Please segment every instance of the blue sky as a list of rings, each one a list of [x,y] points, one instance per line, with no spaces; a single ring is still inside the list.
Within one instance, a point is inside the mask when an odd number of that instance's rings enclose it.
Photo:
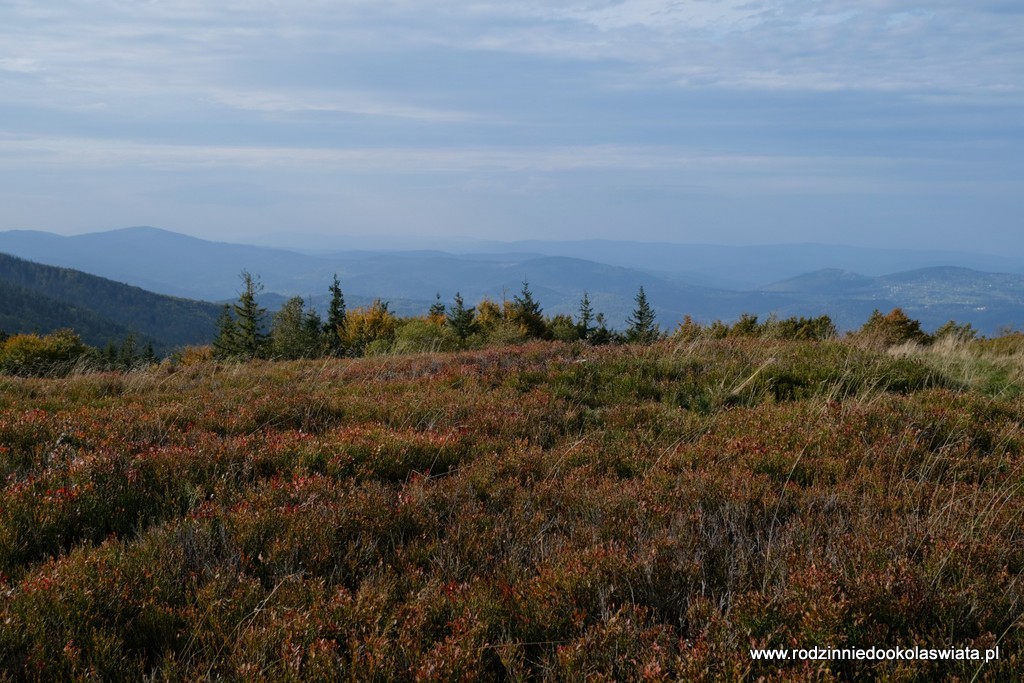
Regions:
[[[1024,2],[1000,0],[858,0],[633,0],[621,1],[361,0],[135,1],[0,0],[0,229],[44,229],[67,234],[145,224],[215,239],[242,241],[271,233],[473,237],[508,240],[601,238],[732,244],[802,242],[929,247],[994,252],[1024,249]]]

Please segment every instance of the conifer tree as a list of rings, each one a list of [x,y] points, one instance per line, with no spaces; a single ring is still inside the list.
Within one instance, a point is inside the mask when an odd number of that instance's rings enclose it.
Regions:
[[[323,333],[324,323],[318,312],[311,305],[305,315],[304,322],[304,337],[306,341],[307,349],[306,356],[312,358],[320,357],[324,355],[325,351],[325,341]]]
[[[236,338],[237,335],[235,321],[231,313],[231,305],[225,304],[217,321],[217,332],[213,342],[213,349],[214,357],[218,359],[226,359],[235,357],[238,353],[238,348]]]
[[[118,352],[117,365],[124,370],[130,370],[136,363],[138,359],[137,346],[137,342],[134,334],[128,334],[122,342]]]
[[[642,285],[635,298],[635,308],[631,316],[627,321],[629,326],[626,333],[626,341],[638,343],[650,343],[657,340],[660,335],[660,331],[656,322],[656,316],[649,304]]]
[[[595,326],[591,333],[589,340],[591,344],[598,345],[603,345],[608,344],[615,340],[615,335],[608,327],[604,314],[600,312],[595,315]]]
[[[524,280],[521,292],[513,298],[509,317],[512,322],[518,325],[526,335],[536,338],[542,338],[547,334],[541,307],[534,299],[527,281]]]
[[[255,358],[263,353],[267,336],[264,330],[264,320],[266,313],[266,309],[259,306],[256,299],[257,295],[263,288],[258,279],[247,271],[243,270],[240,276],[243,283],[243,288],[239,295],[239,300],[232,305],[235,323],[235,337],[236,355],[243,358]]]
[[[578,335],[580,339],[587,340],[593,330],[592,324],[593,320],[593,310],[588,293],[584,291],[580,304],[577,323]]]
[[[345,302],[337,275],[335,274],[329,290],[331,295],[327,319],[323,329],[326,339],[327,352],[334,356],[344,356],[346,347],[344,343],[347,312]]]
[[[466,307],[460,293],[456,292],[454,302],[447,318],[447,324],[461,341],[464,341],[476,331],[477,326],[475,318],[475,307]]]
[[[427,318],[430,323],[440,326],[445,325],[446,315],[446,308],[441,300],[440,293],[438,292],[434,303],[430,306]]]

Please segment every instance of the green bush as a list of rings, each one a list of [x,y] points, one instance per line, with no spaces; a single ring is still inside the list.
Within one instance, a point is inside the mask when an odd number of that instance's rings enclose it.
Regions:
[[[901,308],[895,308],[887,314],[883,315],[876,309],[856,334],[855,338],[871,346],[882,347],[889,347],[909,342],[925,345],[931,343],[932,338],[921,329],[920,322],[907,316]]]
[[[10,337],[0,346],[0,371],[9,374],[24,376],[63,376],[69,373],[80,359],[86,354],[88,347],[71,330],[61,330],[48,335],[21,334]]]

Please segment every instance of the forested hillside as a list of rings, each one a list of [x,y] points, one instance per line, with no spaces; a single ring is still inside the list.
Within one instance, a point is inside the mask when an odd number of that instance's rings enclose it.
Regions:
[[[165,350],[184,345],[208,343],[212,338],[220,308],[215,304],[161,295],[75,270],[42,265],[0,253],[0,328],[8,332],[46,332],[65,327],[74,328],[87,343],[101,345],[132,332],[141,340],[151,341],[157,349]]]
[[[0,282],[0,329],[9,334],[20,333],[47,333],[60,329],[73,329],[87,343],[94,346],[102,346],[107,343],[125,338],[132,333],[130,329],[95,313],[6,282]],[[154,340],[144,336],[139,341],[156,345]]]

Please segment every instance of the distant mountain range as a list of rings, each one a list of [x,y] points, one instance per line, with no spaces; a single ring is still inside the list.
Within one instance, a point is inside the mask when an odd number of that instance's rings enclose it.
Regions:
[[[739,291],[756,289],[778,281],[821,269],[838,269],[873,276],[940,266],[954,266],[989,272],[1024,273],[1024,257],[922,249],[875,248],[807,243],[799,244],[735,246],[595,239],[570,241],[528,241],[504,242],[464,238],[396,237],[354,237],[276,234],[258,237],[256,243],[322,256],[353,250],[383,252],[431,250],[463,255],[499,254],[529,256],[562,256],[668,275],[689,284]]]
[[[213,242],[154,228],[131,228],[69,237],[34,231],[0,232],[0,251],[45,263],[72,268],[169,295],[219,301],[235,299],[242,269],[258,275],[265,287],[262,303],[274,309],[289,296],[300,295],[323,309],[332,275],[338,274],[349,306],[365,305],[375,297],[390,301],[393,310],[402,315],[423,314],[438,292],[447,304],[458,291],[472,304],[485,297],[498,301],[515,296],[525,279],[547,314],[575,313],[584,290],[588,292],[596,310],[604,312],[613,327],[623,328],[639,286],[643,286],[664,327],[671,328],[687,313],[699,321],[732,320],[742,313],[816,316],[827,312],[842,330],[859,327],[875,307],[884,312],[899,305],[930,330],[951,319],[968,322],[987,334],[1024,323],[1024,259],[952,252],[854,248],[823,245],[783,245],[739,247],[599,241],[563,242],[447,242],[448,251],[391,249],[334,251],[302,253],[276,248]]]
[[[75,270],[38,264],[0,253],[0,328],[9,333],[33,332],[46,333],[70,326],[90,345],[102,346],[111,341],[119,342],[130,334],[134,334],[140,346],[150,342],[159,354],[183,345],[208,343],[212,339],[221,307],[215,304],[161,295]]]

